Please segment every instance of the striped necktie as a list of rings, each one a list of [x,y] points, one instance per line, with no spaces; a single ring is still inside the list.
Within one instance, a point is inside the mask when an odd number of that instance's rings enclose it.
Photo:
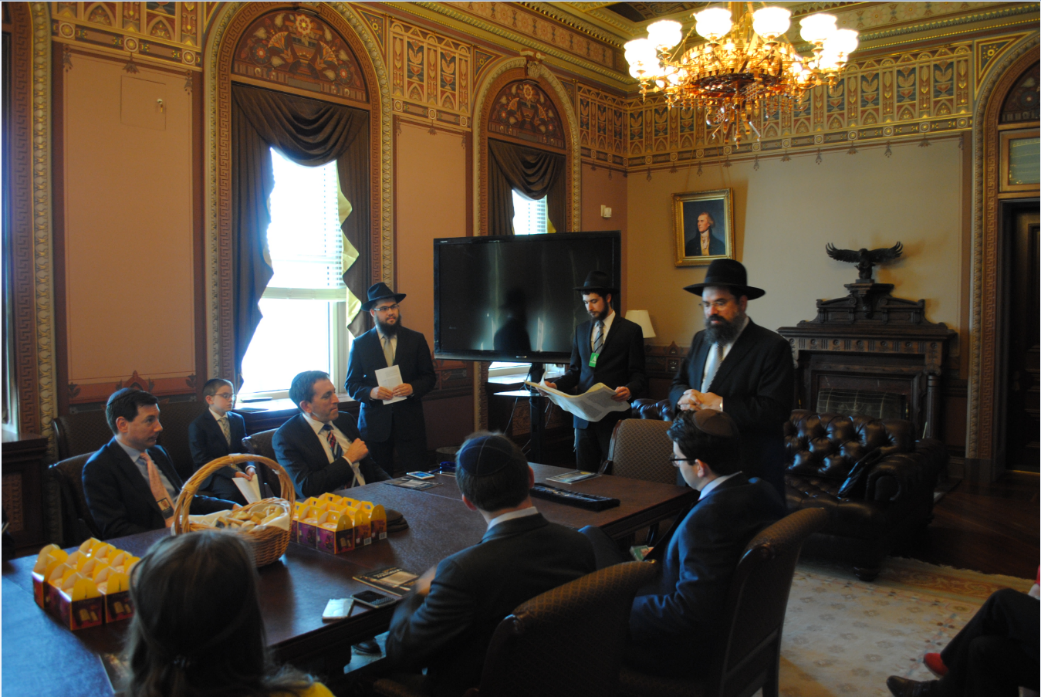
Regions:
[[[170,495],[163,482],[158,469],[150,457],[147,452],[142,452],[138,459],[140,463],[144,464],[147,470],[150,490],[157,504],[164,519],[165,526],[168,528],[172,526],[174,521],[174,514],[173,505],[170,500]]]
[[[231,443],[231,439],[230,426],[227,416],[224,416],[217,420],[223,433],[225,439],[230,447]]]
[[[330,424],[325,424],[321,430],[325,433],[334,461],[343,455],[343,451],[336,437]]]
[[[593,336],[593,345],[592,349],[594,354],[599,354],[601,351],[604,343],[603,336],[603,320],[596,320]]]

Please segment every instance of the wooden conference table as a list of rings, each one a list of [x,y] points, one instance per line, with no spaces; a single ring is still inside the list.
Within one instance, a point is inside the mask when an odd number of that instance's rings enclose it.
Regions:
[[[327,602],[367,588],[352,576],[393,565],[419,574],[448,556],[479,541],[487,528],[482,517],[463,506],[454,476],[437,475],[435,488],[419,491],[378,483],[351,490],[349,496],[403,512],[410,529],[389,535],[388,539],[343,555],[329,555],[291,543],[283,559],[259,570],[259,595],[269,643],[277,661],[293,663],[334,678],[351,656],[350,645],[387,630],[394,607],[373,610],[357,606],[349,619],[325,624],[320,618]],[[120,651],[128,621],[74,632],[62,627],[34,603],[31,574],[35,555],[2,563],[2,692],[12,695],[71,697],[111,694],[111,688],[97,654]],[[548,520],[573,528],[595,525],[618,540],[648,525],[676,515],[695,500],[697,494],[689,488],[611,476],[603,476],[561,488],[618,498],[622,505],[598,513],[537,498],[535,504]],[[115,539],[113,544],[138,556],[168,532],[161,530]],[[537,482],[568,470],[533,464]]]

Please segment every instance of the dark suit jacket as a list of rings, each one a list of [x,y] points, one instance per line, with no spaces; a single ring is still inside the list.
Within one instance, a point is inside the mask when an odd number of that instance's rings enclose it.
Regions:
[[[702,256],[700,237],[700,233],[685,242],[685,256]],[[725,254],[725,241],[718,238],[710,232],[709,237],[709,255],[713,256]]]
[[[596,567],[592,545],[583,534],[549,522],[539,515],[504,521],[487,531],[479,544],[456,553],[440,562],[429,593],[425,599],[414,594],[407,596],[396,609],[386,644],[387,657],[395,666],[408,670],[428,669],[425,689],[435,696],[450,695],[457,697],[467,689],[478,685],[487,648],[496,626],[520,604],[546,591],[594,571]]]
[[[720,484],[696,504],[676,528],[668,541],[662,564],[662,573],[654,583],[640,591],[634,601],[630,618],[630,644],[627,660],[639,670],[660,675],[690,675],[698,665],[692,659],[698,651],[712,651],[719,643],[723,608],[734,571],[745,547],[755,534],[784,515],[782,500],[768,483],[756,479],[750,480],[740,473]]]
[[[232,454],[247,452],[241,441],[246,436],[244,417],[233,412],[227,412],[231,436],[230,448],[219,425],[208,408],[189,425],[189,444],[194,465],[196,470],[215,459]],[[204,482],[200,488],[212,491],[218,496],[242,504],[246,502],[232,480],[236,471],[233,467],[226,467],[217,471]]]
[[[741,433],[742,470],[748,475],[764,478],[783,492],[783,424],[790,417],[794,402],[794,370],[791,349],[787,341],[776,333],[758,326],[749,319],[747,325],[720,366],[708,391],[723,397],[723,411],[733,417]],[[705,363],[711,343],[705,338],[705,331],[700,331],[694,336],[690,350],[681,363],[670,390],[670,401],[673,410],[686,389],[700,390]]]
[[[297,497],[305,498],[351,486],[355,473],[343,455],[330,463],[320,439],[302,413],[298,413],[279,428],[271,439],[277,460],[293,481]],[[367,457],[358,464],[366,483],[386,480],[390,477],[373,462],[371,458]],[[341,412],[332,424],[352,441],[360,437],[353,416]]]
[[[616,313],[595,368],[589,366],[593,320],[580,324],[576,329],[569,369],[567,373],[555,381],[558,390],[566,392],[584,393],[594,385],[601,382],[612,389],[621,386],[629,387],[632,399],[640,398],[647,386],[642,328],[638,325],[621,317]],[[616,421],[626,416],[629,412],[615,412],[607,415],[604,420],[612,419]],[[573,421],[576,428],[587,428],[588,422],[576,416]]]
[[[359,427],[364,441],[382,442],[389,439],[393,422],[406,432],[426,434],[421,398],[435,387],[436,377],[430,351],[424,335],[401,326],[398,331],[395,364],[399,366],[403,383],[412,385],[413,395],[403,401],[387,406],[380,400],[371,400],[370,390],[379,385],[374,371],[388,367],[377,329],[373,328],[356,339],[352,344],[345,387],[351,398],[361,403]]]
[[[103,537],[107,539],[163,528],[166,524],[147,480],[114,438],[89,458],[83,469],[82,480],[88,507]],[[178,492],[183,484],[165,450],[157,445],[148,449],[149,456]],[[196,514],[203,514],[233,507],[233,502],[202,496],[194,496],[189,512]]]

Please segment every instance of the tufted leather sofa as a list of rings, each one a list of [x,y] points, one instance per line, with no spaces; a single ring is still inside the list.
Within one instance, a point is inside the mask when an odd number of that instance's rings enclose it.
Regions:
[[[948,455],[942,443],[934,439],[916,440],[911,422],[896,419],[878,420],[867,417],[815,413],[805,410],[794,410],[784,428],[786,455],[786,494],[789,511],[805,508],[822,508],[830,512],[827,526],[807,541],[803,551],[808,555],[851,562],[858,577],[866,581],[874,580],[894,543],[912,538],[923,531],[932,518],[933,494],[939,475],[947,466]],[[641,399],[634,404],[634,413],[643,418],[671,420],[672,415],[668,400],[657,401]],[[865,459],[869,461],[852,492],[840,493],[858,462]]]

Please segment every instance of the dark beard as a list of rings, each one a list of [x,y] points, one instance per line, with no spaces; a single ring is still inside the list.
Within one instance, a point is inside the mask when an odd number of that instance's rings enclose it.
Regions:
[[[395,336],[398,330],[401,326],[401,319],[399,315],[398,321],[394,325],[386,324],[377,317],[376,322],[379,332],[388,337]]]
[[[713,344],[726,345],[732,342],[738,335],[740,328],[740,323],[741,317],[736,317],[734,323],[719,317],[719,322],[715,323],[710,320],[706,320],[706,337],[709,342]]]

